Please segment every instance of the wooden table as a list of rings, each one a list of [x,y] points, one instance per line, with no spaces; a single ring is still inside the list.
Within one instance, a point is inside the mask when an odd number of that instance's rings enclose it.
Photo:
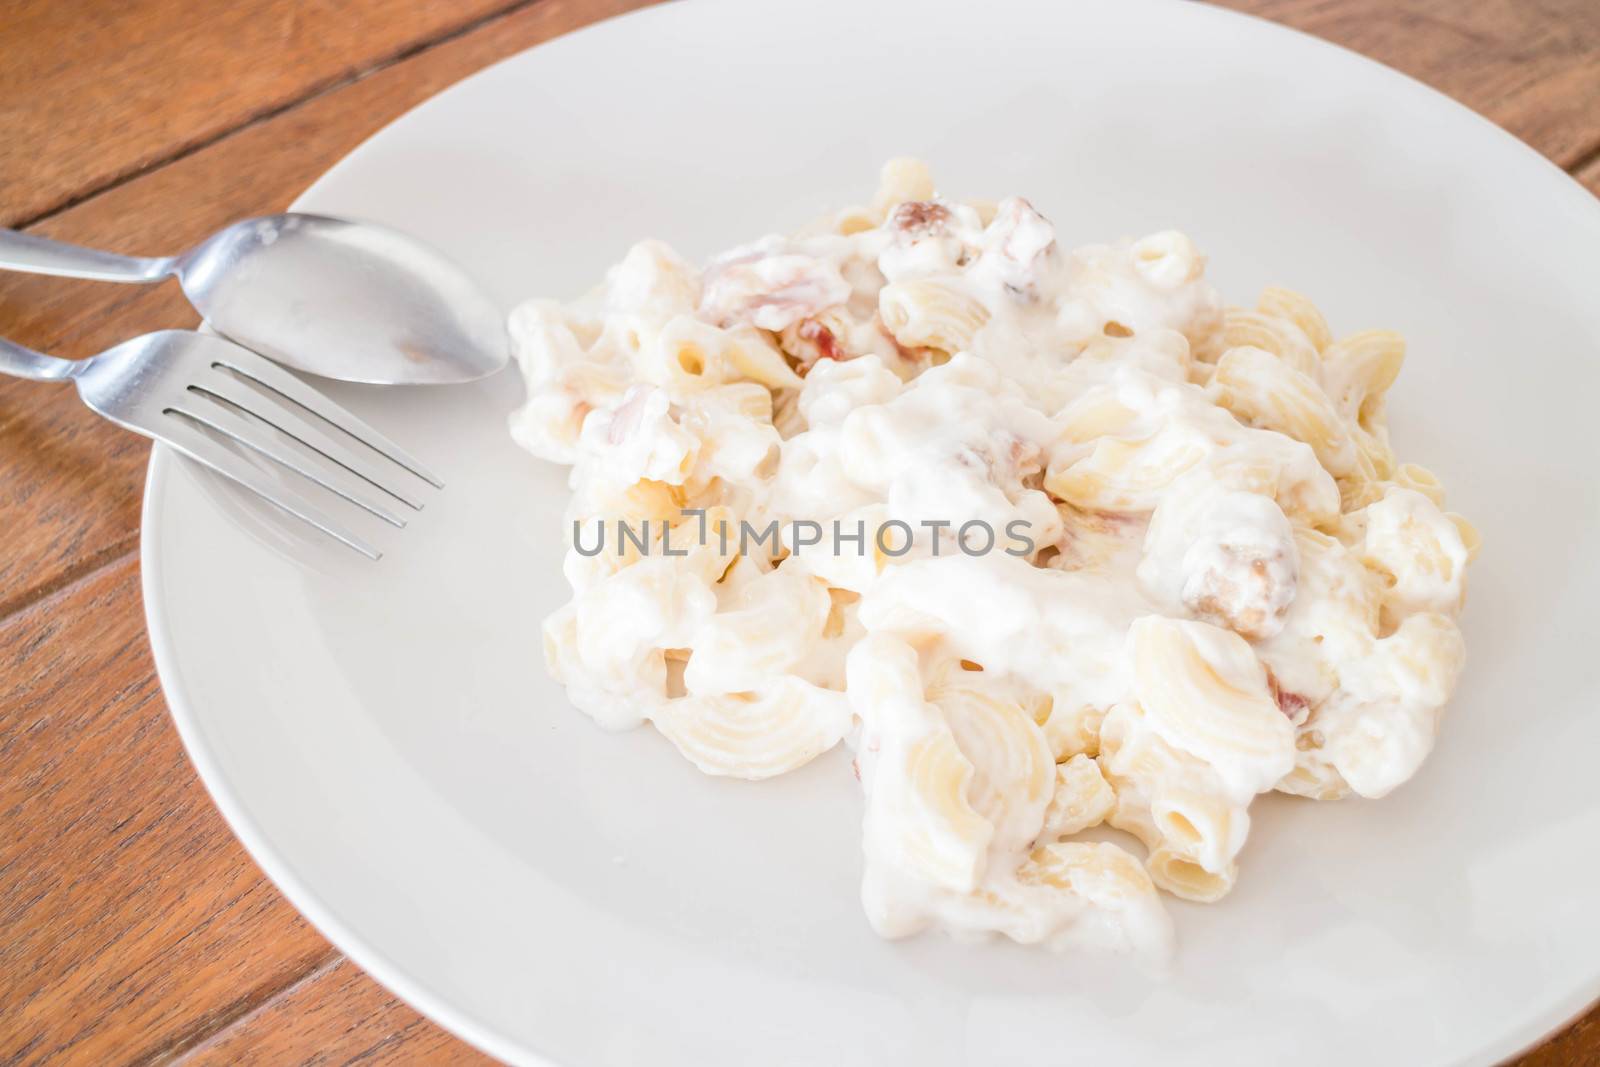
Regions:
[[[484,1059],[381,989],[321,938],[258,872],[207,799],[170,726],[147,649],[138,583],[138,519],[148,446],[87,414],[69,389],[2,380],[0,393],[0,1063],[153,1063],[470,1062]],[[241,216],[282,209],[311,181],[384,123],[483,65],[638,3],[634,0],[245,0],[215,5],[172,0],[0,0],[0,225],[141,254],[176,250]],[[1593,0],[1228,0],[1234,5],[1339,42],[1418,77],[1486,114],[1600,192],[1600,5]],[[0,278],[0,334],[56,354],[85,355],[146,330],[196,323],[174,285],[146,289],[12,276]],[[1600,1063],[1600,1008],[1519,1062],[1542,1067]]]

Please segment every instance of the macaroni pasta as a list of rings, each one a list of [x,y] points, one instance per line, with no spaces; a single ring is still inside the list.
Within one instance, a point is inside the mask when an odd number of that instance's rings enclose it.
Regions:
[[[1254,308],[1225,307],[1204,277],[1205,257],[1177,231],[1069,250],[1026,199],[966,203],[940,196],[920,162],[897,160],[868,204],[730,251],[698,270],[656,241],[637,244],[592,294],[569,306],[532,300],[510,318],[528,399],[510,421],[514,439],[537,456],[572,467],[565,569],[574,596],[544,624],[546,663],[579,708],[609,730],[650,723],[703,772],[755,779],[784,773],[845,742],[863,793],[864,905],[873,928],[891,938],[933,928],[1067,947],[1163,953],[1173,937],[1160,890],[1195,902],[1220,900],[1238,879],[1255,797],[1272,790],[1320,799],[1381,796],[1405,782],[1427,755],[1464,658],[1457,618],[1478,539],[1430,471],[1393,455],[1384,404],[1405,355],[1402,339],[1382,330],[1339,336],[1305,296],[1269,287]],[[1103,826],[1130,843],[1082,839]]]

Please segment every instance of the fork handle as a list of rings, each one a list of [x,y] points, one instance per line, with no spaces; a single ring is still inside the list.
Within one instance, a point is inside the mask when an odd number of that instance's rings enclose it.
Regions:
[[[159,280],[172,272],[174,261],[169,258],[131,257],[79,246],[9,229],[0,229],[0,268],[23,272],[109,281],[141,283]]]
[[[0,372],[36,381],[57,381],[74,377],[84,369],[88,361],[75,361],[62,359],[43,354],[0,337]]]

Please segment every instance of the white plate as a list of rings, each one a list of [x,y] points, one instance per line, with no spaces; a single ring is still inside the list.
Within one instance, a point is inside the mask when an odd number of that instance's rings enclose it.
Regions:
[[[508,1060],[581,1064],[1086,1062],[1370,1064],[1490,1063],[1573,1016],[1600,990],[1600,802],[1593,782],[1600,730],[1590,624],[1600,595],[1594,434],[1600,319],[1595,293],[1600,207],[1558,170],[1480,118],[1399,75],[1297,33],[1201,6],[1145,3],[712,3],[654,9],[578,33],[476,75],[375,136],[319,182],[298,206],[376,219],[417,233],[473,268],[503,301],[581,291],[637,237],[659,235],[693,257],[870,194],[878,163],[896,153],[927,157],[945,189],[968,195],[1029,194],[1073,244],[1181,225],[1206,249],[1224,293],[1244,302],[1275,281],[1312,293],[1339,329],[1399,328],[1413,345],[1391,409],[1401,454],[1436,469],[1486,537],[1465,621],[1471,663],[1436,754],[1415,781],[1385,802],[1264,802],[1237,891],[1218,907],[1175,907],[1181,944],[1175,975],[1154,980],[1119,959],[1061,957],[1008,945],[960,946],[935,937],[888,944],[871,935],[857,903],[859,800],[838,752],[786,780],[754,785],[702,778],[650,731],[607,737],[571,708],[543,669],[537,624],[565,596],[557,556],[564,476],[515,450],[503,424],[521,389],[512,376],[454,391],[334,391],[444,472],[450,485],[375,564],[299,533],[158,447],[148,477],[143,562],[151,638],[167,697],[191,756],[230,823],[266,871],[323,932],[382,982],[463,1037]]]

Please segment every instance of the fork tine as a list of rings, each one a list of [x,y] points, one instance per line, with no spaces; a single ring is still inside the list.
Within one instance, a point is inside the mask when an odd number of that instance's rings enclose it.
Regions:
[[[215,370],[190,386],[189,391],[208,396],[231,408],[276,428],[414,510],[422,510],[423,502],[402,487],[390,484],[397,479],[392,476],[386,480],[384,470],[364,450],[354,447],[294,413],[296,405],[259,394],[245,386],[230,375]]]
[[[193,422],[206,427],[304,477],[397,528],[404,528],[405,521],[386,509],[338,485],[316,466],[272,438],[272,431],[256,421],[236,412],[225,405],[207,401],[192,393],[191,398],[169,405],[167,413],[180,415]]]
[[[273,505],[300,519],[374,561],[381,559],[381,552],[363,540],[341,528],[316,508],[302,500],[298,495],[272,483],[250,464],[227,450],[180,417],[174,415],[160,430],[156,437],[193,460],[240,484]]]
[[[213,357],[212,366],[226,366],[300,406],[438,488],[444,488],[443,482],[430,473],[398,446],[376,430],[275,364],[238,346],[231,346],[231,350]]]

